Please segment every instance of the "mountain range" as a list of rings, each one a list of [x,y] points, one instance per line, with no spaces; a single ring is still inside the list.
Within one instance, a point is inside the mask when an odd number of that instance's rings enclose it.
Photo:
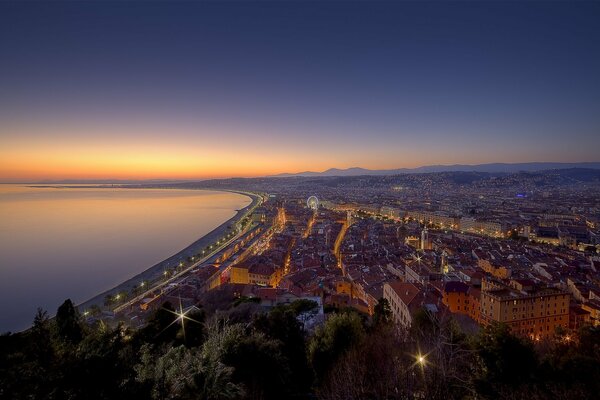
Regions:
[[[375,170],[355,167],[344,169],[333,168],[320,172],[307,171],[296,173],[284,173],[268,176],[271,177],[312,177],[335,176],[388,175],[419,173],[450,172],[454,171],[463,172],[511,173],[522,172],[532,172],[545,170],[575,168],[600,169],[600,162],[559,163],[555,162],[531,162],[529,163],[494,163],[470,165],[461,164],[447,165],[432,165],[413,168],[407,168],[380,170]]]

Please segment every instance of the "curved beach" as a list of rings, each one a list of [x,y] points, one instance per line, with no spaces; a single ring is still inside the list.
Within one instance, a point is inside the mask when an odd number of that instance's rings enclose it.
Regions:
[[[114,287],[101,293],[78,305],[79,310],[86,309],[94,305],[102,307],[106,296],[113,296],[120,292],[130,292],[143,281],[152,281],[161,277],[165,269],[174,267],[181,261],[185,260],[189,257],[196,255],[209,245],[225,235],[229,227],[235,224],[243,218],[249,210],[259,202],[260,196],[254,193],[224,190],[220,190],[244,195],[252,199],[251,203],[238,211],[234,216],[227,220],[216,228],[192,243],[188,246],[169,257]]]

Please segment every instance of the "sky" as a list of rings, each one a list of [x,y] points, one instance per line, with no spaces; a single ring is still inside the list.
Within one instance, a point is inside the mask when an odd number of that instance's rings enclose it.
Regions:
[[[0,2],[0,182],[70,179],[190,179],[239,176],[261,176],[279,173],[354,167],[388,169],[436,164],[547,161],[561,162],[600,161],[600,2],[248,2],[122,2],[4,2]]]

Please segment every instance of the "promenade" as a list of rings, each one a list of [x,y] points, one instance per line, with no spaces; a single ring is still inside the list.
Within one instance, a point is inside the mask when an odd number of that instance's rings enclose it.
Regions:
[[[167,281],[160,281],[165,271],[175,269],[180,263],[185,262],[190,258],[202,253],[207,246],[214,245],[217,240],[223,239],[227,234],[230,226],[233,229],[238,222],[251,213],[254,208],[262,202],[262,197],[254,193],[235,191],[237,193],[245,195],[251,198],[252,202],[247,206],[239,211],[231,218],[210,232],[180,251],[116,286],[95,296],[77,306],[81,312],[95,305],[104,309],[104,304],[106,296],[115,296],[119,293],[125,292],[130,293],[143,282],[161,282],[149,287],[144,292],[155,289]],[[194,264],[194,266],[204,263],[238,237],[238,235],[234,235],[232,239],[217,247],[206,256]],[[180,272],[184,272],[192,268],[193,267],[186,267],[185,271],[180,271],[168,280],[169,282],[180,276]]]

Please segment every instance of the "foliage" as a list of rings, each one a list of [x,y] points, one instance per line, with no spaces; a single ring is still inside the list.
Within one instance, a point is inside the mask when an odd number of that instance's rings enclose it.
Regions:
[[[378,326],[387,324],[391,323],[392,319],[392,312],[388,300],[384,298],[380,298],[377,304],[374,308],[373,321],[373,325],[377,327]]]
[[[324,326],[319,328],[315,333],[309,344],[309,358],[316,376],[317,382],[322,382],[330,369],[340,357],[352,348],[360,343],[364,336],[365,332],[361,319],[358,315],[351,313],[333,314],[327,321]]]
[[[313,379],[312,372],[308,363],[306,348],[306,339],[302,324],[298,319],[299,315],[314,310],[317,304],[311,301],[302,300],[293,302],[288,306],[280,306],[275,308],[267,314],[261,314],[256,317],[253,322],[253,328],[258,332],[263,334],[269,339],[278,341],[280,350],[287,361],[292,378],[289,384],[289,393],[297,395],[308,392]]]
[[[504,385],[517,386],[521,383],[526,381],[530,381],[538,363],[532,344],[524,340],[510,334],[508,326],[504,324],[495,324],[484,330],[480,336],[476,345],[484,368],[483,379],[488,382],[500,383]]]
[[[267,312],[240,313],[233,321],[218,315],[206,318],[203,308],[188,313],[183,325],[173,307],[167,304],[155,312],[143,329],[133,330],[118,324],[108,325],[104,323],[84,324],[70,301],[65,301],[53,320],[42,309],[37,311],[31,328],[23,333],[0,335],[0,399],[167,399],[249,399],[318,398],[326,400],[423,398],[428,399],[593,399],[600,390],[600,329],[586,326],[577,333],[557,332],[555,339],[536,343],[514,336],[505,325],[492,325],[475,334],[464,333],[453,319],[424,311],[416,312],[411,329],[401,329],[393,323],[386,302],[381,300],[370,320],[354,312],[337,312],[329,314],[327,321],[312,334],[303,330],[302,316],[315,311],[315,304],[304,301],[276,307]]]
[[[57,309],[56,319],[57,333],[61,339],[67,342],[77,344],[82,338],[82,328],[80,322],[80,318],[78,313],[70,299],[68,299]]]

